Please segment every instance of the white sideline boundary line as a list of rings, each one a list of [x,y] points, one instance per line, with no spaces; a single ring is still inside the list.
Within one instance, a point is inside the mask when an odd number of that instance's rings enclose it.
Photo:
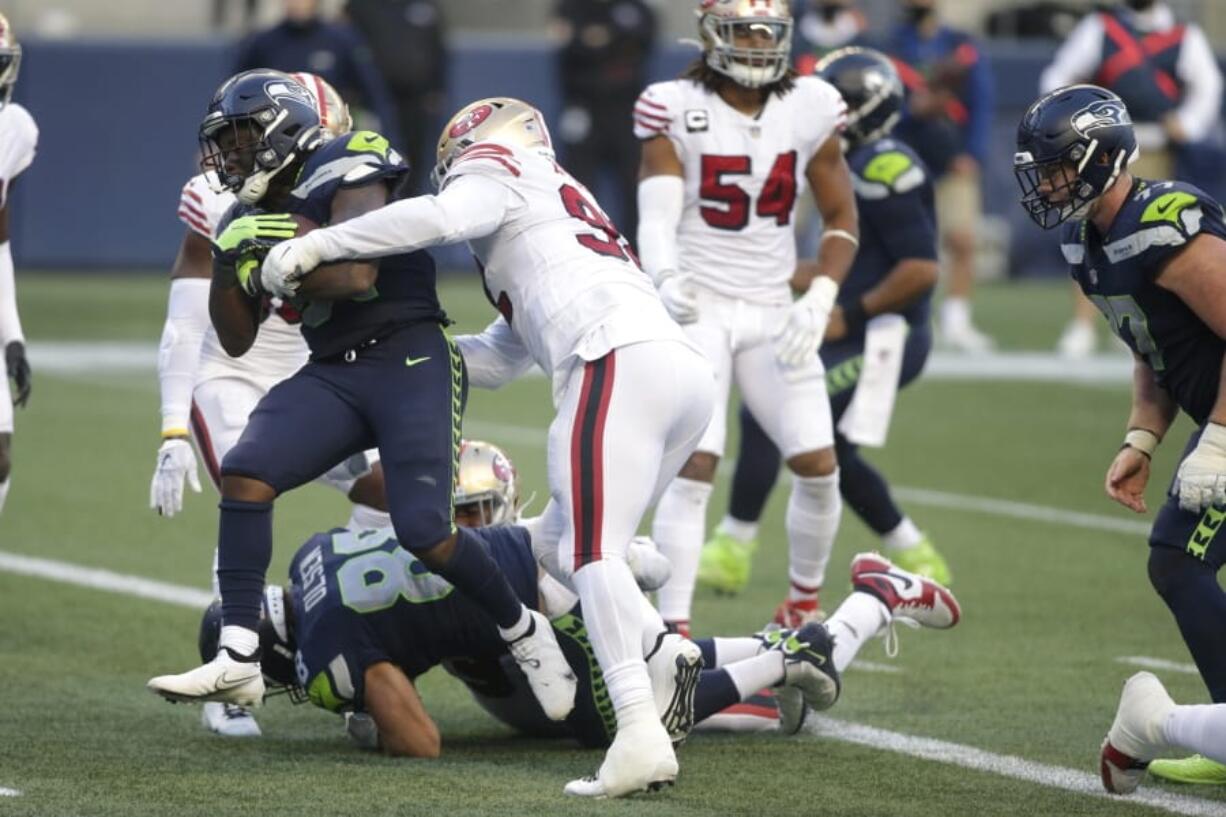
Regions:
[[[1144,790],[1126,798],[1116,798],[1105,793],[1097,776],[1076,770],[1039,763],[1012,756],[997,754],[965,745],[905,734],[816,715],[808,728],[812,735],[991,773],[1049,787],[1100,798],[1109,797],[1123,804],[1143,805],[1190,817],[1223,817],[1223,803],[1179,795]],[[0,550],[0,570],[127,595],[197,608],[212,602],[211,594],[197,589],[59,561],[25,556]],[[18,796],[18,790],[0,788],[0,796]]]
[[[1116,658],[1116,662],[1148,669],[1162,670],[1186,674],[1199,675],[1199,671],[1194,664],[1178,662],[1146,656],[1121,656]]]
[[[1080,360],[1067,360],[1053,353],[1012,351],[980,354],[964,354],[937,351],[930,356],[924,376],[926,380],[942,381],[1040,382],[1103,386],[1122,386],[1131,382],[1132,360],[1123,354],[1096,355]],[[30,362],[37,369],[56,374],[115,372],[152,372],[156,367],[157,343],[141,341],[67,341],[45,340],[30,342],[29,347]],[[543,377],[543,373],[534,367],[532,377]]]
[[[811,727],[807,727],[809,734],[875,749],[882,749],[909,756],[991,773],[1031,783],[1098,798],[1105,798],[1120,804],[1121,810],[1126,805],[1147,806],[1176,814],[1197,817],[1221,817],[1226,811],[1226,803],[1164,792],[1142,789],[1130,796],[1122,797],[1106,793],[1098,776],[1094,774],[1026,760],[1022,758],[994,753],[968,746],[940,740],[909,735],[822,716],[816,716]]]
[[[894,665],[869,661],[864,661],[857,659],[847,668],[850,670],[859,670],[876,673],[887,674],[899,674],[904,672],[904,668]]]

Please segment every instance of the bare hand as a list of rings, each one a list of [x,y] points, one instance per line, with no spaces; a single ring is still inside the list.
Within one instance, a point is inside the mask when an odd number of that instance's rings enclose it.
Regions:
[[[1144,498],[1144,491],[1150,475],[1150,459],[1143,452],[1126,445],[1117,454],[1109,469],[1105,484],[1106,493],[1112,499],[1137,513],[1147,513],[1147,508]]]

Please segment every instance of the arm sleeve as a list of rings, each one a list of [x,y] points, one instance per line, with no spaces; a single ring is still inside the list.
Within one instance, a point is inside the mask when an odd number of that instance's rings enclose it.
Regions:
[[[0,351],[11,341],[24,341],[24,336],[18,314],[15,291],[15,278],[10,241],[4,241],[0,246]]]
[[[662,273],[678,270],[678,259],[676,235],[683,211],[684,195],[684,181],[680,176],[666,175],[657,175],[640,180],[638,187],[638,204],[640,215],[637,233],[638,250],[643,267],[653,280],[658,282]]]
[[[409,252],[442,244],[451,244],[491,234],[502,226],[516,194],[500,182],[474,174],[456,177],[439,195],[404,199],[331,227],[312,231],[300,239],[314,245],[321,263],[345,259],[378,257]]]
[[[1057,51],[1052,62],[1040,75],[1039,90],[1044,94],[1061,87],[1090,79],[1097,68],[1101,57],[1103,29],[1100,17],[1095,12],[1082,19]]]
[[[524,374],[530,369],[534,361],[518,337],[503,318],[499,317],[479,335],[463,335],[456,337],[456,342],[465,361],[470,385],[478,388],[497,389]]]
[[[159,348],[158,367],[161,401],[162,435],[188,433],[192,396],[204,335],[210,323],[208,302],[211,280],[202,278],[179,278],[171,282],[167,313]]]
[[[1190,142],[1203,141],[1209,135],[1219,118],[1223,85],[1223,78],[1217,62],[1200,26],[1189,25],[1186,30],[1185,37],[1175,72],[1185,85],[1185,97],[1175,113]]]

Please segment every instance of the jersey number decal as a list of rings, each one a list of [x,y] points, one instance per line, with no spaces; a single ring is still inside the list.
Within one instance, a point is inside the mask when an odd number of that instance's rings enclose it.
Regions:
[[[748,226],[751,201],[750,194],[738,185],[724,180],[724,176],[749,175],[752,171],[751,157],[747,156],[702,155],[700,197],[704,200],[722,203],[723,207],[700,206],[700,212],[705,222],[713,228],[731,231],[738,231]],[[774,218],[778,226],[788,226],[796,197],[796,150],[778,155],[775,160],[759,196],[755,211],[759,217]]]
[[[564,208],[568,214],[593,228],[598,234],[580,233],[575,236],[578,243],[598,254],[623,260],[632,260],[637,263],[632,254],[624,244],[621,234],[602,210],[588,199],[576,186],[564,184],[558,189]]]
[[[447,597],[454,588],[442,578],[432,573],[408,551],[398,545],[393,549],[385,549],[385,545],[393,535],[390,530],[385,532],[369,532],[364,535],[346,531],[333,534],[332,543],[333,551],[338,554],[353,554],[336,572],[337,582],[345,605],[361,614],[372,613],[392,607],[401,599],[413,603],[425,603]]]
[[[1125,328],[1132,339],[1136,352],[1146,358],[1148,364],[1154,372],[1164,372],[1165,364],[1162,355],[1149,330],[1146,316],[1133,297],[1128,295],[1118,295],[1106,296],[1094,294],[1087,296],[1111,322],[1114,333],[1123,339]]]

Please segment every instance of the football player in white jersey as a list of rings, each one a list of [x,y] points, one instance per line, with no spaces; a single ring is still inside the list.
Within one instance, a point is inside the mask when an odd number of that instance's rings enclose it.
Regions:
[[[685,631],[704,537],[706,508],[726,434],[726,402],[733,381],[749,409],[783,454],[794,477],[786,517],[790,561],[790,591],[775,615],[781,626],[794,627],[817,612],[817,598],[842,512],[831,415],[818,349],[841,281],[847,274],[858,246],[858,221],[851,180],[838,136],[845,118],[845,105],[836,89],[815,76],[797,76],[788,68],[793,23],[786,0],[702,0],[697,11],[704,52],[679,79],[650,85],[636,102],[634,129],[642,144],[639,196],[641,216],[638,238],[641,257],[671,314],[713,363],[717,380],[717,402],[711,424],[697,450],[659,501],[652,535],[674,566],[673,577],[658,596],[662,616]],[[793,217],[795,201],[810,186],[825,227],[816,261],[797,270]]]
[[[560,543],[549,569],[576,589],[588,614],[586,624],[616,712],[618,734],[596,776],[568,784],[567,793],[588,796],[619,796],[672,783],[678,768],[673,748],[654,706],[652,684],[644,658],[641,598],[625,557],[642,516],[693,451],[708,422],[715,399],[711,367],[670,317],[624,240],[587,191],[557,164],[541,113],[520,100],[496,98],[474,102],[452,117],[440,138],[435,176],[439,194],[401,201],[333,227],[316,230],[272,248],[262,266],[262,282],[273,291],[291,291],[306,273],[330,259],[368,257],[467,240],[482,269],[486,293],[502,315],[480,335],[458,338],[473,385],[494,388],[537,364],[551,377],[556,414],[548,436],[548,468],[551,496],[541,521],[542,530]],[[702,655],[692,641],[675,639],[673,666],[689,676]]]
[[[31,392],[31,371],[26,358],[24,339],[16,304],[14,267],[9,240],[9,221],[8,194],[12,181],[31,164],[36,151],[38,130],[34,120],[24,107],[10,100],[17,79],[21,60],[21,48],[17,43],[6,18],[0,13],[0,346],[4,351],[5,375],[0,376],[0,512],[2,512],[11,483],[11,441],[14,428],[14,406],[25,406]],[[16,389],[10,390],[9,379]]]
[[[211,244],[218,223],[237,200],[232,192],[221,190],[203,173],[190,178],[183,188],[177,213],[186,230],[172,270],[167,314],[160,345],[158,363],[161,399],[162,433],[150,490],[150,507],[168,518],[182,510],[185,481],[195,492],[201,492],[193,440],[215,487],[220,485],[219,463],[238,440],[253,408],[272,386],[296,372],[307,361],[308,348],[298,328],[300,318],[288,304],[271,304],[251,351],[239,358],[230,357],[222,348],[209,317],[209,293],[212,274]],[[373,451],[338,465],[318,480],[346,494],[355,503],[348,527],[371,528],[391,524],[385,512],[381,474]],[[347,105],[331,85],[312,73],[290,74],[309,91],[319,113],[324,133],[332,137],[349,132],[352,124]],[[261,733],[253,717],[243,707],[207,701],[202,708],[202,721],[207,729],[226,736],[256,736]]]

